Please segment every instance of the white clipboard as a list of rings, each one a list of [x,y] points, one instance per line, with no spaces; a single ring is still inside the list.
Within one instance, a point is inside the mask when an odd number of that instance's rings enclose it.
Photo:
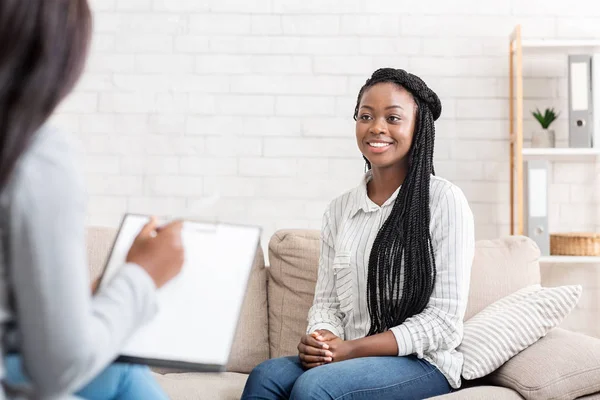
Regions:
[[[184,369],[202,372],[223,372],[229,358],[250,273],[262,233],[259,227],[227,224],[184,221],[182,231],[185,259],[181,273],[171,281],[158,290],[158,313],[150,322],[142,327],[129,339],[121,353],[118,361],[137,363],[151,366]],[[125,214],[100,280],[99,288],[108,284],[123,265],[130,247],[142,227],[151,219],[148,215]]]

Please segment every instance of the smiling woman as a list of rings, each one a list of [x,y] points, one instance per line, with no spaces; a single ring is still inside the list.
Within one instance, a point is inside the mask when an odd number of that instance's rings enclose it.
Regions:
[[[369,278],[368,292],[369,308],[372,320],[369,334],[380,333],[390,327],[398,325],[411,315],[420,312],[425,306],[432,291],[435,274],[434,256],[431,251],[429,191],[433,172],[433,156],[435,131],[434,122],[441,115],[441,102],[435,93],[429,89],[421,79],[411,74],[394,70],[379,70],[360,92],[355,113],[357,141],[373,177],[367,184],[368,197],[380,207],[398,189],[398,205],[384,224],[373,245],[372,254],[387,254],[383,257],[372,257],[369,261]],[[400,268],[399,263],[390,262],[394,255],[404,259],[406,266],[395,275],[404,274],[404,283],[411,285],[400,292],[399,282],[388,282],[392,276],[387,270]],[[384,148],[372,148],[369,143],[384,138],[392,143]],[[411,242],[398,239],[398,233],[396,227],[402,227],[402,232],[408,238],[424,238]],[[381,310],[386,310],[391,307],[395,312],[383,314]],[[386,284],[381,288],[379,279],[385,280]],[[421,93],[421,97],[413,96],[412,92]],[[384,293],[385,288],[392,288],[388,293]],[[416,113],[421,103],[421,113]],[[411,168],[414,160],[415,167]]]
[[[357,144],[369,169],[358,186],[333,200],[325,212],[321,234],[321,254],[314,300],[308,316],[307,330],[298,347],[299,355],[266,361],[257,367],[250,376],[243,395],[243,399],[367,399],[426,398],[446,393],[461,386],[462,357],[456,350],[462,339],[470,272],[474,251],[474,224],[472,212],[462,191],[450,182],[434,175],[433,160],[435,129],[434,121],[441,117],[441,100],[421,79],[403,70],[386,68],[375,71],[360,90],[354,114]]]
[[[404,179],[408,170],[408,156],[413,140],[413,136],[417,106],[413,96],[401,86],[387,82],[365,87],[364,91],[360,95],[357,104],[357,110],[354,117],[357,121],[356,128],[356,135],[358,147],[364,156],[369,169],[375,164],[374,174],[388,174],[382,178],[392,178],[394,182],[393,189],[390,193],[370,194],[374,202],[381,205],[401,183]]]

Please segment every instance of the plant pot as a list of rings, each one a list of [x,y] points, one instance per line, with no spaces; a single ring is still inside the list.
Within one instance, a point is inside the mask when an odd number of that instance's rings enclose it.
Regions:
[[[555,131],[550,129],[544,129],[538,130],[533,132],[532,134],[531,147],[538,148],[555,148]]]

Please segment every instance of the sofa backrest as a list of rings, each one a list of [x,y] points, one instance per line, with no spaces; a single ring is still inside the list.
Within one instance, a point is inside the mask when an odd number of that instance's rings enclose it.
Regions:
[[[297,347],[300,337],[305,333],[308,311],[313,301],[315,285],[317,277],[319,254],[319,232],[310,230],[287,230],[277,232],[273,235],[269,243],[269,270],[268,289],[270,352],[271,358],[297,354]]]
[[[528,285],[539,284],[541,280],[539,264],[540,250],[532,239],[522,236],[509,236],[490,240],[477,240],[471,274],[469,297],[465,318],[467,320],[492,303]]]
[[[87,239],[86,237],[87,249],[88,264],[90,271],[90,278],[93,280],[100,276],[107,260],[108,255],[111,249],[116,233],[116,229],[107,227],[92,227],[87,229]]]
[[[301,336],[305,334],[308,312],[313,300],[318,268],[319,250],[319,230],[282,230],[274,234],[269,244],[269,278],[268,287],[270,348],[272,357],[277,357],[297,354],[297,345]],[[540,276],[538,260],[540,253],[534,242],[526,237],[513,236],[492,240],[482,240],[476,242],[467,310],[465,320],[469,318],[493,302],[525,286],[540,282]]]
[[[255,261],[250,274],[246,296],[242,308],[240,318],[236,332],[230,358],[226,370],[233,372],[249,373],[256,365],[269,358],[267,299],[267,276],[262,248],[258,246]],[[101,273],[116,234],[116,230],[112,228],[90,227],[87,231],[87,252],[91,278],[95,279]],[[216,327],[207,325],[207,329],[219,329]],[[217,306],[208,304],[205,306]]]
[[[308,311],[312,304],[318,268],[320,239],[319,230],[281,230],[274,234],[269,243],[270,268],[265,268],[263,251],[259,245],[250,278],[227,370],[234,372],[248,373],[259,363],[270,358],[297,354],[297,345],[306,328]],[[532,240],[526,237],[513,236],[492,240],[477,240],[472,270],[469,297],[465,321],[493,302],[523,287],[540,282],[540,274],[538,260],[540,253],[538,248]],[[87,234],[87,250],[91,278],[97,277],[102,270],[116,233],[112,228],[89,227]]]

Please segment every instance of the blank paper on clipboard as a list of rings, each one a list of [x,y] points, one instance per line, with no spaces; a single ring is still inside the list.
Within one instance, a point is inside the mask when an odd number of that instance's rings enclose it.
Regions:
[[[185,257],[181,273],[158,291],[158,313],[150,323],[144,326],[130,339],[121,353],[121,360],[141,363],[155,366],[180,367],[201,371],[222,371],[227,363],[248,281],[260,238],[260,227],[191,222],[183,223],[182,235]],[[149,220],[148,216],[127,214],[124,218],[102,277],[100,286],[106,286],[124,263],[129,249],[139,231]]]

